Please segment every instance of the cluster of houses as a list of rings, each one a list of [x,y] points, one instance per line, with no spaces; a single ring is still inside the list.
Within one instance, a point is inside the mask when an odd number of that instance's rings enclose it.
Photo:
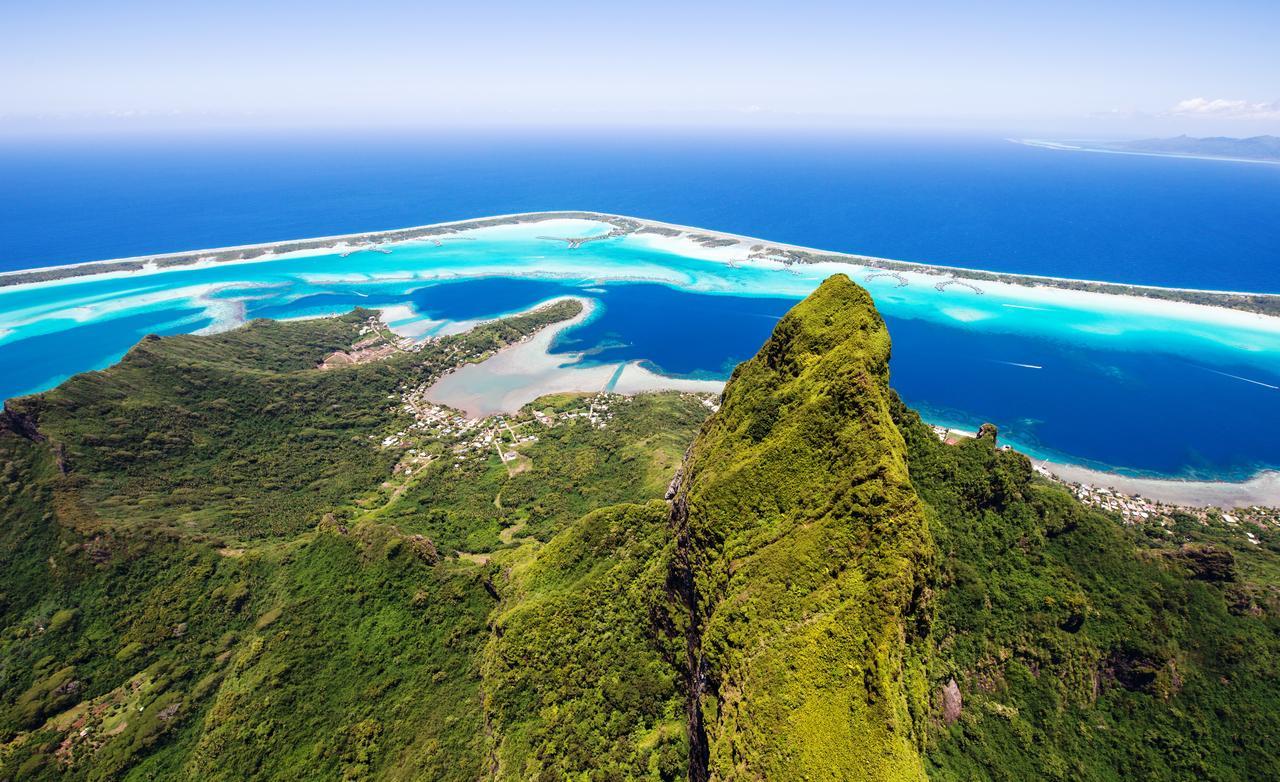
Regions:
[[[1168,512],[1159,504],[1136,495],[1127,495],[1114,489],[1075,483],[1068,484],[1068,488],[1083,504],[1117,513],[1128,523],[1134,524],[1168,518]]]
[[[518,459],[517,446],[537,442],[538,434],[531,427],[551,428],[567,422],[582,420],[597,429],[605,429],[613,418],[615,409],[629,401],[627,397],[616,394],[602,393],[586,398],[583,407],[563,412],[536,410],[511,416],[497,415],[484,418],[469,418],[457,410],[436,404],[426,399],[426,385],[406,391],[398,400],[400,409],[413,419],[407,426],[383,437],[381,447],[405,449],[405,457],[397,467],[395,472],[410,475],[419,466],[437,457],[426,449],[429,442],[441,443],[451,452],[456,467],[469,457],[476,455],[486,456],[494,449],[505,463]],[[433,452],[440,453],[438,446]]]
[[[348,350],[335,351],[326,356],[319,365],[319,369],[326,370],[342,366],[367,363],[384,359],[398,352],[419,352],[426,343],[415,341],[409,338],[396,335],[384,326],[377,316],[372,316],[359,328],[360,339]]]
[[[1247,540],[1254,545],[1260,545],[1261,541],[1248,527],[1255,527],[1261,530],[1280,529],[1280,508],[1256,506],[1227,510],[1211,507],[1197,507],[1169,504],[1153,501],[1138,495],[1128,495],[1114,489],[1097,487],[1086,484],[1070,483],[1064,485],[1084,504],[1117,513],[1129,524],[1156,523],[1166,526],[1171,525],[1175,514],[1191,517],[1203,524],[1220,523],[1229,527],[1239,528]]]
[[[1126,524],[1158,524],[1163,527],[1171,527],[1175,515],[1193,518],[1202,524],[1221,524],[1239,529],[1250,544],[1260,545],[1262,540],[1248,527],[1254,527],[1260,530],[1280,529],[1280,508],[1258,506],[1226,510],[1213,507],[1186,506],[1155,501],[1136,494],[1127,494],[1109,487],[1099,487],[1087,484],[1061,481],[1041,467],[1036,467],[1038,472],[1066,487],[1083,504],[1118,514]]]
[[[974,437],[974,433],[959,429],[950,428],[937,425],[930,425],[930,428],[940,441],[950,445],[954,445],[964,439],[970,439]]]
[[[1229,512],[1215,508],[1184,506],[1157,502],[1136,494],[1126,494],[1116,489],[1060,480],[1042,465],[1034,465],[1035,472],[1045,478],[1063,485],[1083,504],[1117,514],[1127,524],[1142,524],[1155,523],[1167,527],[1172,525],[1175,514],[1192,517],[1204,524],[1220,522],[1228,526],[1253,526],[1262,529],[1280,529],[1280,509],[1259,506],[1234,509]],[[931,429],[940,440],[949,445],[976,436],[970,432],[931,424]],[[1244,529],[1243,534],[1253,545],[1260,545],[1260,540],[1254,532]],[[1011,450],[1009,445],[1001,445],[1002,450]]]
[[[615,394],[601,393],[586,399],[586,409],[570,411],[550,416],[554,420],[550,422],[543,420],[549,425],[554,425],[555,420],[563,421],[577,419],[585,419],[593,428],[602,429],[606,428],[608,421],[612,420],[614,414],[610,409],[611,404],[616,407],[629,401],[627,397]]]

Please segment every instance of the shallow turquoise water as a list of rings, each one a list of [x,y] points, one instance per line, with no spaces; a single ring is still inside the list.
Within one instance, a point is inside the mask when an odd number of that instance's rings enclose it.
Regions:
[[[356,304],[386,308],[392,324],[414,334],[429,334],[446,324],[514,312],[566,292],[595,298],[602,306],[590,321],[564,334],[556,348],[570,360],[609,362],[638,359],[669,375],[722,378],[766,339],[776,318],[829,274],[843,269],[871,291],[894,337],[893,383],[907,401],[937,421],[973,426],[993,420],[1008,439],[1034,454],[1105,468],[1172,476],[1238,479],[1280,462],[1280,332],[1273,319],[1088,295],[984,285],[982,296],[956,286],[937,292],[933,280],[913,278],[906,288],[889,278],[866,279],[869,270],[848,264],[782,270],[773,265],[729,265],[641,237],[604,240],[570,250],[539,235],[581,235],[606,229],[586,222],[557,226],[516,226],[469,234],[475,241],[397,245],[390,254],[360,252],[345,258],[332,254],[0,289],[0,398],[48,389],[72,373],[109,366],[145,332],[173,333],[232,326],[246,318],[312,316],[346,311]]]
[[[1169,286],[1280,292],[1279,166],[1057,151],[986,138],[771,131],[762,132],[546,131],[521,128],[508,131],[282,133],[63,137],[0,144],[0,270],[371,230],[526,211],[593,209],[854,253],[1021,273]]]

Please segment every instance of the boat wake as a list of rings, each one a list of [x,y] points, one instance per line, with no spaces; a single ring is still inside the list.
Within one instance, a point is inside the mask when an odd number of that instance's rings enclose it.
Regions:
[[[1208,369],[1207,371],[1226,377],[1257,385],[1275,390],[1280,390],[1280,386],[1265,382],[1244,377],[1216,370]]]

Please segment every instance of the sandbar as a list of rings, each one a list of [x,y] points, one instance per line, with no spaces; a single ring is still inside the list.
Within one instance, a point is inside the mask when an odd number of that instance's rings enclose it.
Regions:
[[[501,413],[515,413],[526,404],[542,396],[555,393],[608,391],[625,394],[665,390],[718,393],[725,387],[722,381],[667,377],[651,371],[634,361],[615,364],[578,366],[581,354],[553,354],[549,352],[557,335],[589,319],[595,303],[589,299],[574,297],[560,297],[551,301],[575,298],[583,304],[583,311],[573,318],[546,327],[530,338],[502,350],[482,362],[465,365],[441,378],[427,390],[427,398],[434,402],[461,410],[471,417],[478,418]]]

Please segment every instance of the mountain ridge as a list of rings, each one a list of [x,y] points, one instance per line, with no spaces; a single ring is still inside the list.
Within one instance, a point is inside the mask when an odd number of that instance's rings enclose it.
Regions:
[[[924,596],[928,589],[932,551],[921,508],[908,479],[903,442],[891,420],[887,392],[888,335],[867,294],[843,275],[834,275],[783,318],[757,356],[737,367],[726,388],[723,405],[693,444],[672,512],[690,580],[693,681],[707,684],[691,690],[691,732],[706,731],[707,775],[694,768],[691,779],[724,778],[730,770],[753,777],[787,778],[823,764],[838,777],[861,771],[880,777],[925,779],[916,749],[922,741],[923,687],[918,649],[896,649],[896,636],[908,636],[913,621],[928,622]]]

